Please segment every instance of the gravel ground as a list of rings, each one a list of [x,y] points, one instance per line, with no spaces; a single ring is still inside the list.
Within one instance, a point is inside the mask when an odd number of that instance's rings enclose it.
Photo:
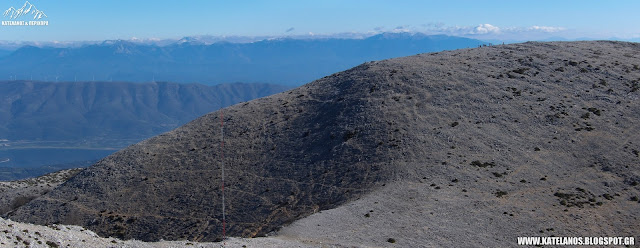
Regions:
[[[144,242],[136,240],[130,240],[124,241],[113,238],[102,238],[93,232],[82,227],[62,225],[43,226],[16,222],[0,218],[0,247],[70,247],[75,248],[98,247],[119,247],[162,248],[185,247],[293,247],[341,247],[339,246],[324,245],[318,242],[299,242],[291,239],[275,237],[251,238],[229,238],[223,243],[213,243],[215,242],[204,243],[184,241],[174,241]]]

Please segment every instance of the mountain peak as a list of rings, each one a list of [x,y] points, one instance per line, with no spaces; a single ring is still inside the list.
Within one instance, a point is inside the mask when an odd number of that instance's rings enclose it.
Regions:
[[[131,41],[121,39],[117,39],[115,40],[106,40],[99,44],[102,46],[106,46],[121,45],[137,45]]]
[[[383,40],[387,39],[394,40],[404,39],[408,40],[415,39],[419,39],[431,37],[445,37],[458,38],[445,35],[437,34],[439,35],[429,35],[424,33],[416,32],[383,32],[385,33],[380,33],[369,37],[366,39],[377,40]]]
[[[224,121],[224,149],[225,181],[228,235],[250,237],[267,234],[286,224],[320,211],[347,204],[354,210],[330,227],[342,227],[328,232],[364,235],[360,230],[381,230],[377,222],[393,226],[371,240],[358,239],[370,247],[381,244],[390,230],[409,246],[421,246],[426,230],[456,239],[463,246],[498,246],[514,242],[512,237],[539,232],[542,226],[564,236],[592,236],[613,231],[619,236],[633,236],[637,230],[636,225],[640,175],[638,152],[640,147],[630,135],[640,134],[638,91],[639,69],[631,67],[640,48],[637,44],[620,42],[572,42],[542,43],[536,42],[439,52],[367,63],[320,79],[290,91],[223,109],[224,120],[218,112],[207,114],[175,130],[133,145],[102,160],[43,197],[34,200],[10,214],[11,219],[42,224],[55,223],[82,225],[104,236],[147,240],[172,239],[212,241],[222,238],[220,121]],[[358,199],[371,194],[376,198],[351,204]],[[591,216],[608,216],[595,223]],[[407,226],[422,227],[410,231]]]

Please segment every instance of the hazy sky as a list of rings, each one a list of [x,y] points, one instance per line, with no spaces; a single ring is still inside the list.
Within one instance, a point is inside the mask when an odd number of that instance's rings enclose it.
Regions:
[[[418,0],[271,0],[256,1],[226,0],[179,1],[71,0],[28,0],[48,16],[41,19],[49,22],[49,26],[0,26],[0,40],[11,41],[69,41],[144,38],[178,38],[195,35],[237,35],[241,36],[323,34],[350,32],[364,33],[369,32],[407,31],[456,35],[485,39],[529,40],[553,37],[576,38],[640,38],[640,0],[575,0],[532,1],[509,0],[502,1],[480,0],[463,1],[459,0],[436,1]],[[20,8],[26,0],[0,0],[0,14],[11,7]],[[19,20],[32,20],[31,17],[24,16]],[[8,16],[0,16],[3,21],[9,20]]]

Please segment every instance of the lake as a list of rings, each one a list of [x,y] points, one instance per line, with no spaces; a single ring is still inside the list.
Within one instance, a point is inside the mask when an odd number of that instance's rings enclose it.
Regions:
[[[91,149],[69,148],[14,148],[8,149],[3,147],[0,151],[0,167],[9,167],[32,168],[48,165],[54,165],[74,163],[80,161],[89,161],[98,160],[107,156],[117,151],[116,149]]]

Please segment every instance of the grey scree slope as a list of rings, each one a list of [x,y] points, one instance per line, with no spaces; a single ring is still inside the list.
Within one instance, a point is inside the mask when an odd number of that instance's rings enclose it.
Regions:
[[[293,90],[224,109],[226,146],[228,231],[229,236],[259,236],[318,211],[359,203],[362,209],[353,210],[352,217],[366,222],[365,214],[376,204],[386,204],[384,215],[395,220],[377,228],[399,235],[398,244],[410,246],[422,243],[503,245],[519,236],[633,236],[639,231],[640,163],[640,112],[638,104],[640,73],[640,44],[634,43],[599,41],[593,42],[528,43],[441,52],[368,63],[318,80]],[[175,130],[133,145],[102,160],[54,190],[9,214],[10,219],[41,224],[56,223],[82,225],[102,235],[122,238],[213,241],[221,237],[219,138],[219,113],[214,111]],[[365,206],[367,197],[377,194],[381,202]],[[447,233],[434,241],[430,233]],[[334,226],[345,228],[350,224],[337,221]]]

